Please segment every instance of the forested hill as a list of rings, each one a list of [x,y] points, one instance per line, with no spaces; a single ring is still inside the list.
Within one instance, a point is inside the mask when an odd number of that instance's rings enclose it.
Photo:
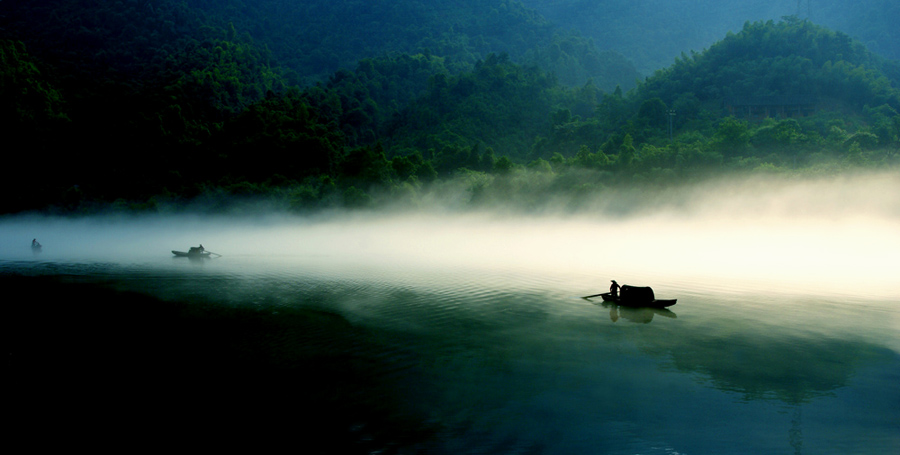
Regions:
[[[739,31],[745,22],[776,20],[788,16],[796,16],[844,33],[865,45],[869,49],[887,59],[900,60],[900,3],[895,0],[805,0],[761,1],[731,0],[653,0],[636,2],[632,0],[522,0],[523,4],[534,9],[553,22],[579,30],[582,34],[630,58],[642,73],[647,74],[669,66],[682,52],[700,52],[712,45],[727,33]]]
[[[288,81],[298,85],[319,80],[341,68],[353,68],[358,60],[381,56],[386,53],[430,54],[447,58],[449,70],[470,65],[492,53],[506,53],[516,62],[537,64],[547,71],[555,71],[562,83],[579,86],[592,77],[598,85],[611,90],[617,85],[632,87],[638,75],[633,66],[622,56],[610,51],[605,51],[553,24],[515,0],[457,0],[449,3],[418,0],[324,0],[301,1],[269,0],[187,0],[188,4],[203,12],[208,22],[246,32],[255,40],[268,48],[274,57],[287,71]]]
[[[860,109],[865,105],[874,106],[886,104],[896,109],[900,104],[896,89],[900,83],[900,62],[885,60],[870,52],[860,43],[853,40],[845,34],[833,31],[796,18],[789,17],[777,23],[770,21],[766,22],[746,23],[740,33],[731,33],[702,53],[683,54],[668,68],[658,71],[641,84],[638,96],[645,98],[659,96],[666,103],[673,103],[677,97],[693,93],[701,102],[733,99],[739,97],[792,96],[808,96]]]
[[[547,22],[542,17],[513,0],[459,0],[449,3],[409,0],[131,0],[112,2],[96,0],[48,0],[40,2],[0,2],[2,28],[27,44],[32,52],[81,67],[97,64],[144,79],[178,63],[179,55],[214,39],[252,48],[242,51],[260,53],[270,66],[276,66],[287,85],[305,86],[321,81],[340,68],[352,69],[360,59],[378,57],[393,53],[410,54],[424,53],[447,58],[447,69],[460,70],[493,53],[506,53],[519,63],[540,65],[545,71],[555,72],[562,84],[579,85],[592,78],[597,85],[611,91],[617,84],[629,89],[640,75],[622,55],[600,49],[591,42]]]
[[[400,201],[415,205],[462,187],[464,204],[486,204],[494,200],[532,207],[622,184],[656,185],[693,179],[705,174],[736,171],[827,172],[847,166],[895,166],[900,128],[897,64],[875,56],[848,36],[799,19],[749,23],[703,52],[687,55],[628,90],[604,85],[602,75],[573,86],[563,81],[561,67],[592,74],[588,67],[623,68],[597,59],[594,44],[576,36],[552,34],[550,40],[528,49],[526,29],[546,38],[547,24],[514,2],[500,2],[485,16],[471,16],[481,7],[450,11],[446,21],[488,31],[494,8],[498,18],[514,17],[515,43],[464,34],[454,25],[440,39],[457,38],[468,54],[424,44],[437,36],[431,30],[406,35],[411,51],[393,50],[359,58],[343,54],[325,31],[318,43],[356,62],[309,86],[300,82],[324,69],[302,70],[312,60],[278,57],[274,28],[251,29],[262,9],[234,2],[52,0],[29,3],[0,2],[0,126],[8,151],[0,186],[0,213],[45,208],[79,212],[108,206],[156,209],[204,200],[218,207],[233,196],[265,198],[297,210],[338,205],[356,207]],[[783,109],[748,117],[730,109],[729,98],[783,100],[798,96],[810,101],[801,115],[789,115]],[[410,13],[405,1],[396,3],[397,12]],[[482,54],[496,44],[509,51]],[[494,43],[477,52],[472,43]],[[322,28],[334,26],[333,19],[321,19]],[[280,2],[287,6],[316,2]],[[406,24],[426,24],[424,17]]]

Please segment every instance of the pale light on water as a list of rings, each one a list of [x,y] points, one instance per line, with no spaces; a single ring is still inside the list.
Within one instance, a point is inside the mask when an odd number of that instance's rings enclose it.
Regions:
[[[210,250],[230,256],[329,256],[338,260],[379,264],[390,260],[436,267],[471,266],[526,268],[540,272],[593,273],[600,277],[616,277],[620,282],[639,281],[670,284],[704,282],[712,286],[748,286],[774,292],[854,295],[892,297],[900,288],[896,259],[900,254],[900,178],[892,173],[802,182],[755,180],[710,184],[652,194],[620,194],[616,198],[598,199],[595,210],[573,214],[506,215],[445,212],[336,215],[307,218],[264,215],[234,219],[227,217],[159,216],[79,219],[11,218],[0,222],[0,257],[20,259],[30,254],[27,245],[34,236],[47,246],[40,260],[92,259],[119,262],[151,258],[202,243]],[[631,213],[615,215],[609,199],[631,207]]]
[[[388,385],[400,397],[383,398],[396,414],[415,416],[439,427],[437,439],[423,442],[430,453],[505,453],[523,451],[538,453],[889,453],[899,445],[896,380],[900,379],[900,338],[896,329],[896,301],[812,297],[801,294],[773,296],[733,289],[724,292],[695,283],[661,288],[658,292],[680,300],[671,310],[632,309],[581,299],[574,290],[599,281],[593,274],[542,273],[531,270],[459,265],[437,268],[388,261],[380,266],[325,257],[225,257],[201,262],[170,259],[123,265],[108,263],[3,263],[3,271],[30,274],[59,274],[144,293],[166,300],[255,309],[261,317],[274,318],[303,309],[337,315],[351,325],[323,328],[312,337],[307,327],[300,331],[305,341],[295,349],[337,349],[344,337],[359,337],[348,330],[364,331],[366,337],[352,342],[355,354],[371,360],[364,374]],[[295,335],[280,331],[262,333],[242,343],[263,345],[260,355],[293,346]],[[226,340],[249,338],[238,325]],[[320,366],[302,364],[302,372],[315,376]],[[376,388],[367,392],[376,397],[386,392]],[[252,370],[252,376],[276,373]]]
[[[896,259],[900,253],[898,196],[880,194],[858,205],[860,188],[897,190],[896,179],[882,177],[826,186],[753,186],[754,193],[725,191],[732,204],[723,204],[718,197],[678,194],[657,195],[667,203],[615,217],[607,213],[525,216],[436,212],[424,214],[338,214],[313,218],[268,215],[255,218],[152,217],[74,220],[17,217],[0,221],[0,274],[60,276],[195,305],[199,314],[211,306],[252,310],[252,325],[231,324],[222,341],[243,340],[238,352],[255,352],[276,376],[298,351],[322,364],[302,365],[303,377],[322,368],[346,373],[355,369],[333,366],[352,353],[374,384],[348,383],[363,392],[327,404],[368,409],[390,422],[411,420],[435,428],[436,434],[406,443],[432,453],[894,453],[900,446],[900,318]],[[605,290],[612,277],[623,283],[653,286],[658,297],[679,299],[670,310],[630,309],[579,298]],[[169,250],[185,250],[200,243],[223,257],[200,261],[173,258]],[[347,435],[379,424],[361,414],[348,426]],[[379,434],[385,449],[401,443],[394,427]],[[32,253],[27,246],[35,236],[45,245],[41,253]],[[270,321],[277,331],[254,332],[259,321]],[[801,213],[804,199],[813,210]]]
[[[98,225],[85,221],[69,224],[58,221],[28,230],[41,232],[45,248],[40,257],[29,257],[27,233],[3,239],[7,259],[62,260],[95,260],[127,263],[167,255],[169,249],[186,250],[203,242],[208,250],[229,256],[322,256],[343,262],[376,264],[397,261],[438,268],[456,266],[525,269],[546,273],[593,273],[599,278],[614,277],[623,282],[653,282],[663,284],[705,283],[712,286],[754,287],[771,292],[856,295],[890,297],[898,291],[896,258],[900,255],[899,225],[879,220],[854,220],[823,223],[812,220],[726,223],[637,218],[612,222],[593,219],[496,219],[459,215],[422,218],[399,216],[329,219],[312,223],[301,220],[280,220],[278,224],[218,221],[187,223],[188,228],[171,229],[171,225],[185,225],[181,220],[157,221],[140,220]]]

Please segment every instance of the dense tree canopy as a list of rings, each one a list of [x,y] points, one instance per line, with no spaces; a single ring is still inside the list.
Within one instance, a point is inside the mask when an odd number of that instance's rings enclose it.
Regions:
[[[166,205],[183,206],[194,200],[221,201],[228,196],[267,197],[295,210],[338,205],[361,207],[395,201],[414,204],[451,186],[463,188],[473,205],[519,193],[551,201],[550,194],[574,198],[586,192],[616,185],[657,185],[689,180],[711,172],[827,172],[849,166],[896,166],[900,134],[900,97],[897,64],[876,56],[848,36],[790,16],[778,22],[749,22],[703,52],[686,55],[629,89],[620,85],[637,73],[621,56],[598,51],[590,40],[559,32],[533,12],[514,1],[466,2],[439,11],[423,2],[353,2],[126,1],[56,0],[37,3],[0,2],[0,88],[3,133],[13,156],[3,175],[1,212],[33,209],[90,210],[111,205],[156,210]],[[749,116],[729,108],[737,101],[775,103],[770,112]],[[301,18],[318,18],[301,31],[284,29]],[[341,26],[342,33],[322,33],[313,44],[309,32]],[[794,99],[803,99],[805,111],[777,107]]]
[[[893,0],[852,0],[761,1],[731,0],[664,0],[635,2],[631,0],[521,0],[523,4],[536,10],[551,21],[572,27],[609,49],[628,56],[642,73],[650,74],[658,69],[667,67],[683,52],[699,52],[710,47],[730,31],[737,32],[746,21],[754,22],[780,18],[793,15],[845,33],[859,41],[872,51],[888,59],[900,60],[900,32],[896,24],[900,22],[900,3]]]

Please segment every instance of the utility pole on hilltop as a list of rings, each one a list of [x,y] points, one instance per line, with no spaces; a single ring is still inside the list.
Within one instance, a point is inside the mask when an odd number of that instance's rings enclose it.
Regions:
[[[668,118],[668,129],[669,139],[671,143],[673,139],[673,118],[675,115],[675,110],[673,109],[669,109],[665,112]]]

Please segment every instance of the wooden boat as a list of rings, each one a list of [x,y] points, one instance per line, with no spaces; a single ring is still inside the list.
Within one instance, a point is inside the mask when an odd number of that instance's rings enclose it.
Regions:
[[[620,295],[615,297],[609,292],[585,297],[585,298],[600,297],[605,301],[614,303],[622,306],[656,308],[665,308],[676,304],[677,299],[656,299],[652,289],[649,287],[640,287],[624,285],[620,288]]]
[[[622,306],[655,308],[664,308],[676,304],[677,299],[670,299],[636,300],[623,299],[622,297],[614,297],[609,293],[600,294],[604,301],[615,303]]]
[[[177,257],[186,257],[194,259],[206,258],[210,258],[214,253],[209,252],[202,248],[198,247],[191,247],[189,251],[187,252],[172,250],[172,253]]]

